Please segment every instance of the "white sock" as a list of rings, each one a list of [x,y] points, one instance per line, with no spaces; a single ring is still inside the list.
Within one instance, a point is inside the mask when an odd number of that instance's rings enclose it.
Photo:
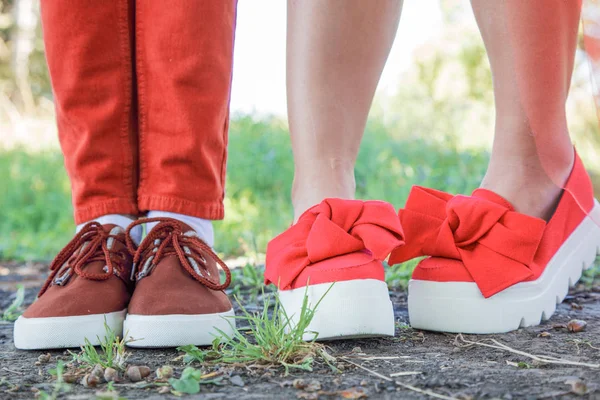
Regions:
[[[107,214],[109,215],[104,215],[92,220],[104,225],[105,224],[113,224],[119,226],[125,230],[134,220],[131,218],[123,215],[117,214]],[[136,225],[131,231],[131,236],[135,243],[138,244],[140,243],[142,235],[142,225]],[[76,232],[79,232],[89,221],[82,224],[77,225]]]
[[[150,218],[163,217],[175,219],[184,223],[191,227],[205,243],[211,247],[214,245],[214,232],[212,222],[211,220],[204,219],[181,214],[163,211],[149,211],[147,217]],[[159,223],[156,222],[147,223],[146,232],[148,232]]]

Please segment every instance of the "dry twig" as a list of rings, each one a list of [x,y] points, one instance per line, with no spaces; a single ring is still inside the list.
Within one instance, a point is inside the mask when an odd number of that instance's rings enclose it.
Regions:
[[[339,357],[346,362],[366,371],[367,372],[377,377],[396,384],[397,385],[412,391],[426,395],[435,398],[447,400],[455,400],[455,398],[436,393],[429,390],[424,390],[414,386],[397,381],[389,377],[367,368],[359,364],[352,361],[345,357]]]
[[[600,368],[600,364],[595,364],[585,363],[561,359],[553,356],[537,355],[530,354],[519,350],[514,349],[494,339],[488,339],[495,344],[491,344],[480,342],[476,342],[465,339],[461,333],[456,336],[455,343],[461,347],[470,347],[475,345],[497,349],[506,351],[529,358],[540,363],[563,365],[568,365],[593,368]]]

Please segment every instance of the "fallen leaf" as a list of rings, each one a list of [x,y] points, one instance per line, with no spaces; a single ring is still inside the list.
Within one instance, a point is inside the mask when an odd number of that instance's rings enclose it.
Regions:
[[[159,394],[166,394],[170,392],[172,390],[167,386],[163,386],[159,388],[158,391]]]
[[[544,331],[540,333],[539,332],[538,337],[543,337],[543,338],[547,337],[551,337],[551,334],[548,332],[546,331]]]
[[[306,400],[318,400],[319,398],[319,394],[316,392],[300,392],[295,396],[299,399]]]
[[[168,379],[172,377],[173,375],[173,369],[171,366],[165,365],[156,370],[156,375],[158,379]]]
[[[218,376],[220,376],[222,373],[222,371],[218,370],[220,371],[214,371],[203,375],[198,379],[207,379],[212,378]]]
[[[357,399],[365,398],[369,397],[365,389],[361,387],[354,387],[339,392],[339,394],[342,398],[349,399]]]

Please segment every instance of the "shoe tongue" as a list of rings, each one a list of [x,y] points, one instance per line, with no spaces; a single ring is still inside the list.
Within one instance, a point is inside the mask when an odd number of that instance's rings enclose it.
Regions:
[[[106,263],[106,259],[101,261],[94,261],[86,263],[84,267],[84,271],[95,274],[101,274],[106,273],[105,269]],[[107,233],[113,235],[117,235],[124,234],[124,230],[121,226],[114,224],[103,224],[102,229]],[[109,250],[111,250],[115,239],[113,238],[108,238],[107,243]],[[90,242],[86,242],[79,251],[81,252],[85,252],[90,244]]]
[[[181,227],[181,229],[184,234],[190,231],[191,231],[195,233],[195,230],[188,225],[183,222],[179,221],[178,221]]]
[[[512,204],[507,200],[503,197],[490,190],[482,188],[478,188],[473,191],[472,197],[481,198],[508,208],[511,212],[515,210]]]

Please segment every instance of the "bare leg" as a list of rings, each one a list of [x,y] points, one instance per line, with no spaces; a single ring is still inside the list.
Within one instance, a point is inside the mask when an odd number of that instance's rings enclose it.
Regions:
[[[354,166],[375,90],[394,39],[402,4],[402,0],[379,0],[375,2],[367,2],[363,0],[288,0],[287,66],[288,114],[295,164],[295,173],[292,196],[296,220],[307,209],[328,197],[353,198],[355,191]]]
[[[494,191],[511,201],[519,212],[547,219],[551,216],[561,192],[561,188],[569,174],[573,163],[573,151],[566,122],[565,103],[572,74],[580,9],[579,1],[543,0],[500,0],[496,1],[472,0],[472,5],[490,60],[494,85],[496,112],[495,138],[489,167],[481,186]]]

